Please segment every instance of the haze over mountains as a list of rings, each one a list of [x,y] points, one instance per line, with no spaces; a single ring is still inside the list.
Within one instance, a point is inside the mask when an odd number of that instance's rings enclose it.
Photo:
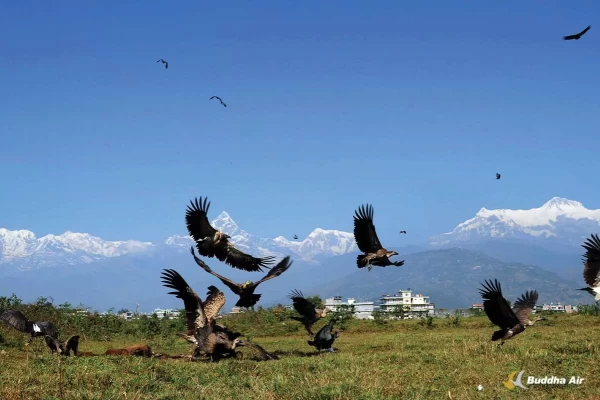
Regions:
[[[489,210],[482,208],[474,217],[460,224],[451,232],[433,236],[428,244],[407,246],[396,250],[406,255],[406,266],[399,268],[375,268],[370,272],[357,270],[355,263],[356,245],[351,232],[317,228],[303,240],[293,240],[282,237],[260,238],[240,228],[225,211],[212,221],[213,226],[229,234],[236,246],[255,255],[275,255],[279,257],[290,254],[295,261],[291,269],[280,277],[259,286],[258,292],[264,294],[259,306],[279,301],[293,288],[327,297],[337,294],[370,299],[408,287],[429,296],[440,307],[465,307],[478,300],[476,281],[492,277],[506,280],[507,289],[518,291],[524,288],[538,288],[541,301],[587,302],[581,292],[568,289],[581,287],[581,244],[591,233],[600,231],[600,210],[589,210],[576,201],[555,197],[538,208],[527,210]],[[10,295],[13,291],[27,300],[43,295],[50,295],[57,301],[81,302],[99,309],[128,306],[140,301],[142,310],[150,310],[156,307],[180,306],[161,286],[158,277],[162,268],[176,268],[200,294],[209,284],[221,284],[196,267],[188,251],[193,241],[186,235],[173,235],[160,244],[132,240],[112,242],[84,233],[69,232],[37,238],[34,233],[26,230],[12,231],[0,229],[0,295]],[[210,266],[232,279],[258,280],[261,275],[237,271],[212,259],[206,259]],[[375,221],[376,226],[391,223],[381,214]],[[468,276],[473,279],[453,279],[451,275]],[[508,282],[515,273],[521,277],[512,283]],[[520,267],[514,263],[532,264],[537,266]],[[464,286],[474,286],[472,295]],[[234,301],[234,296],[224,290],[229,299]]]

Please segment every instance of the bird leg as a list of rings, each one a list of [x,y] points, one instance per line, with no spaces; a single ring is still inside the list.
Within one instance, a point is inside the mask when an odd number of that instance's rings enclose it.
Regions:
[[[333,353],[334,352],[336,351],[331,347],[327,349],[328,351]]]

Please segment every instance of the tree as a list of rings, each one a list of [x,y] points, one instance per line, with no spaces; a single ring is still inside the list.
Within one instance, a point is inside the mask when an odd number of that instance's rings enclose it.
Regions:
[[[306,297],[307,300],[311,302],[315,305],[315,308],[322,309],[324,308],[324,303],[321,297],[317,295],[312,296]]]
[[[396,318],[400,319],[404,317],[404,316],[407,311],[407,306],[405,305],[395,305],[397,306],[393,306],[390,311],[390,314]]]
[[[118,313],[120,315],[122,314],[130,312],[129,311],[129,309],[125,308],[123,308],[119,310]]]

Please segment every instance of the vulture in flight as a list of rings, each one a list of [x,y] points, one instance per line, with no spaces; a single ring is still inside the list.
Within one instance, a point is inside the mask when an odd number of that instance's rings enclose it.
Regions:
[[[358,255],[357,260],[357,264],[358,268],[363,268],[367,266],[369,271],[371,270],[373,265],[384,267],[387,266],[402,266],[405,261],[390,262],[389,257],[399,254],[394,251],[389,251],[382,246],[378,238],[373,221],[373,209],[370,204],[360,206],[355,212],[354,221],[354,236],[358,247],[364,254]]]
[[[302,317],[292,316],[290,318],[302,323],[307,331],[308,336],[315,336],[311,329],[314,324],[321,318],[326,316],[327,312],[327,309],[317,309],[311,301],[307,300],[301,292],[297,290],[293,290],[290,295],[293,302],[293,307]]]
[[[199,353],[205,353],[213,360],[234,354],[236,347],[246,346],[258,352],[262,360],[276,359],[277,357],[266,352],[261,346],[239,339],[240,334],[229,330],[216,324],[214,318],[225,302],[225,295],[214,286],[210,286],[206,300],[203,302],[195,292],[175,270],[164,269],[161,278],[164,286],[176,290],[170,293],[183,300],[186,313],[186,332],[177,335],[194,344],[192,358]]]
[[[297,240],[298,238],[298,236],[296,235],[294,235],[294,239]]]
[[[583,258],[584,264],[583,274],[584,280],[589,287],[578,289],[589,293],[593,296],[596,302],[600,301],[600,240],[598,236],[591,233],[591,237],[586,240],[582,246],[586,249],[586,253]]]
[[[501,179],[501,174],[500,173],[496,173],[496,178],[497,180]]]
[[[579,40],[590,28],[591,30],[591,26],[589,26],[580,32],[576,34],[565,36],[562,38],[565,40]]]
[[[235,268],[246,271],[251,272],[263,271],[262,268],[270,269],[269,265],[274,262],[275,257],[271,256],[262,258],[257,258],[243,252],[238,249],[229,241],[230,236],[213,228],[207,218],[207,214],[211,203],[205,198],[200,197],[191,202],[191,206],[187,207],[185,217],[188,233],[196,243],[196,247],[200,255],[211,258],[215,257],[219,260]]]
[[[161,62],[165,65],[165,69],[168,69],[168,62],[163,59],[160,59],[156,62]]]
[[[336,321],[333,317],[329,322],[329,323],[319,330],[312,341],[307,341],[308,344],[315,347],[317,350],[319,352],[324,349],[328,350],[330,352],[335,352],[332,346],[335,340],[335,339],[339,337],[339,329],[333,334],[333,326]]]
[[[221,104],[225,107],[227,107],[227,106],[222,100],[219,96],[213,96],[208,100],[211,100],[215,98],[219,100]]]
[[[405,234],[408,233],[404,230],[402,230],[398,233],[403,234]]]
[[[209,273],[221,280],[221,282],[231,289],[232,292],[240,297],[235,306],[242,307],[253,307],[259,300],[262,294],[254,294],[255,288],[261,283],[274,278],[285,272],[291,265],[290,256],[286,256],[261,279],[255,282],[247,281],[242,284],[236,283],[225,277],[220,275],[212,270],[209,266],[196,256],[193,246],[190,250],[194,258],[197,265]]]
[[[492,341],[502,340],[499,346],[503,345],[505,341],[524,331],[526,327],[532,325],[538,320],[546,319],[543,317],[539,317],[533,322],[529,320],[529,316],[534,307],[538,297],[537,291],[528,291],[515,301],[512,309],[502,294],[500,284],[496,279],[492,282],[487,280],[482,285],[484,289],[479,289],[481,295],[484,300],[483,302],[484,310],[490,321],[501,329],[494,332],[491,338]]]

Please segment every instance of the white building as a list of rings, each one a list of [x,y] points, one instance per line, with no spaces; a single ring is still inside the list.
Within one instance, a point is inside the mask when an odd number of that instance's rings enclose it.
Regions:
[[[179,316],[179,312],[178,310],[166,309],[162,309],[158,308],[153,311],[153,314],[156,314],[159,319],[167,318],[170,319],[174,319],[178,317]]]
[[[561,304],[560,302],[555,304],[551,302],[550,304],[546,304],[536,305],[533,310],[533,314],[537,311],[549,311],[560,312],[571,313],[577,310],[575,306]]]
[[[358,319],[372,319],[372,313],[375,307],[373,301],[357,301],[353,298],[348,298],[346,303],[342,302],[342,296],[335,296],[331,298],[325,299],[324,305],[327,310],[333,312],[337,311],[340,306],[354,306],[354,317]]]
[[[400,290],[397,295],[383,295],[380,299],[380,310],[386,312],[391,312],[397,307],[402,307],[406,313],[426,313],[433,315],[435,311],[435,304],[430,302],[430,298],[421,294],[413,294],[409,287],[407,290]]]

